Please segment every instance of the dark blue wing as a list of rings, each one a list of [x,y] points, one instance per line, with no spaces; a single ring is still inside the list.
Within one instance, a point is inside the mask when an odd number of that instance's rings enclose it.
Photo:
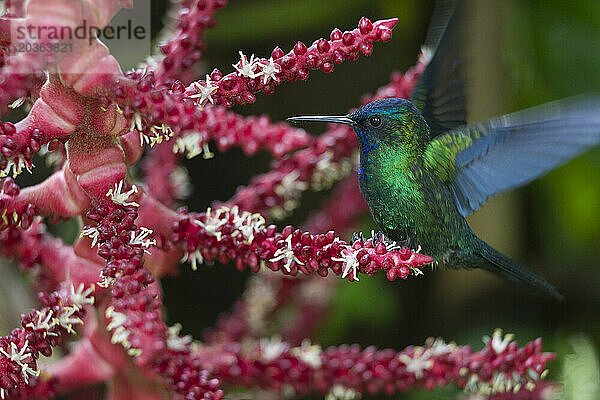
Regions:
[[[525,184],[539,177],[600,142],[600,97],[580,97],[558,101],[476,124],[458,128],[441,135],[430,143],[425,154],[425,161],[449,187],[455,198],[459,210],[464,217],[480,207],[490,196]]]
[[[465,40],[467,24],[465,6],[455,0],[441,0],[436,2],[431,24],[429,28],[425,44],[421,51],[431,53],[431,60],[417,82],[410,99],[429,124],[432,138],[448,130],[465,124],[466,120],[465,71],[466,45]]]

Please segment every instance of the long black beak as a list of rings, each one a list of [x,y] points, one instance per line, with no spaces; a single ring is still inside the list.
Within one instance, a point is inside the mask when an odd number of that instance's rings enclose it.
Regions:
[[[313,122],[324,122],[337,123],[349,125],[353,125],[356,123],[352,119],[347,116],[299,116],[287,118],[287,121],[294,122],[300,122],[304,121]]]

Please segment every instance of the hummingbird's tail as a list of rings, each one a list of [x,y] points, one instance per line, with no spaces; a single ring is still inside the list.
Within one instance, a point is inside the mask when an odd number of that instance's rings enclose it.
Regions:
[[[480,268],[496,273],[509,280],[522,284],[526,284],[539,290],[559,301],[563,301],[565,297],[560,294],[556,288],[541,277],[535,274],[523,266],[517,263],[508,257],[502,254],[478,238],[479,244],[477,253],[483,258],[483,262]]]

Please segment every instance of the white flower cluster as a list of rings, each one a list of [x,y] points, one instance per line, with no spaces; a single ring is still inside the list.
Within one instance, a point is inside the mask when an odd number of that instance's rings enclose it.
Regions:
[[[494,371],[491,383],[487,381],[481,381],[477,373],[473,373],[467,377],[469,371],[464,367],[460,372],[467,380],[465,391],[470,392],[476,392],[486,396],[496,393],[507,392],[511,391],[515,393],[524,387],[530,391],[534,390],[536,386],[534,381],[544,378],[548,372],[548,369],[539,374],[531,368],[527,369],[527,376],[521,376],[514,372],[510,373]],[[508,346],[512,341],[514,336],[513,334],[507,334],[503,336],[502,330],[496,329],[493,333],[491,338],[485,335],[482,339],[486,345],[489,343],[496,354],[500,354],[506,350]]]
[[[282,71],[281,70],[280,66],[274,62],[273,58],[265,59],[255,59],[253,53],[251,56],[249,61],[245,54],[239,50],[240,60],[237,64],[231,64],[236,70],[239,75],[254,79],[262,76],[263,84],[266,84],[270,79],[278,83],[279,78],[275,75]]]
[[[58,336],[57,332],[49,332],[58,325],[66,329],[68,333],[74,333],[73,325],[84,323],[81,319],[73,315],[87,304],[94,304],[94,297],[92,296],[93,286],[86,289],[82,282],[76,290],[73,285],[70,286],[66,301],[72,305],[60,308],[60,311],[55,315],[52,310],[36,311],[36,315],[33,321],[27,324],[25,328],[30,328],[35,331],[44,331],[45,335],[52,336]],[[25,382],[27,385],[29,376],[39,376],[40,372],[30,367],[28,363],[32,361],[32,354],[27,352],[28,346],[28,341],[25,341],[20,349],[13,341],[10,345],[10,348],[4,349],[0,347],[0,355],[19,365]],[[8,393],[5,389],[0,388],[0,398],[4,399]]]
[[[265,219],[258,213],[253,214],[246,211],[241,212],[237,206],[231,208],[224,206],[214,211],[209,207],[205,214],[204,221],[194,219],[194,223],[202,228],[206,234],[216,237],[217,241],[221,241],[222,235],[220,228],[229,221],[236,227],[230,235],[234,237],[241,235],[244,243],[249,245],[253,242],[256,232],[261,231],[265,229]],[[193,270],[197,270],[197,265],[202,263],[204,260],[199,249],[193,252],[186,252],[181,261],[189,261],[192,265]]]

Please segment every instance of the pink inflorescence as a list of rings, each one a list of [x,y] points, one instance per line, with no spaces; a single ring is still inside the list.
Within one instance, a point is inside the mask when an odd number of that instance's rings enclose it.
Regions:
[[[134,6],[130,0],[7,1],[0,19],[0,110],[30,106],[21,122],[0,122],[0,255],[14,260],[23,271],[32,274],[43,306],[22,316],[21,325],[0,340],[0,399],[49,398],[69,391],[105,383],[108,399],[223,399],[226,392],[245,387],[283,394],[330,393],[333,398],[347,398],[364,393],[383,393],[453,384],[479,394],[543,397],[542,388],[555,387],[540,380],[553,355],[542,353],[540,340],[521,346],[496,332],[480,352],[438,340],[399,352],[343,345],[325,350],[307,340],[332,303],[339,276],[351,282],[383,272],[390,281],[421,274],[432,258],[377,234],[348,243],[338,237],[353,227],[365,208],[352,173],[355,167],[356,137],[349,127],[332,127],[318,139],[283,122],[271,122],[267,116],[242,116],[230,108],[256,102],[258,93],[271,94],[282,82],[308,79],[310,69],[331,73],[336,64],[372,54],[374,42],[388,42],[397,19],[374,21],[362,18],[355,29],[343,32],[339,28],[307,45],[300,41],[287,53],[277,46],[267,59],[240,52],[229,72],[198,73],[205,46],[203,34],[216,23],[215,12],[225,6],[225,0],[182,0],[176,3],[162,43],[143,68],[123,73],[116,59],[100,41],[72,41],[74,52],[57,57],[11,52],[11,23],[80,25],[84,20],[102,27],[122,8]],[[164,320],[160,277],[177,272],[181,263],[188,261],[194,270],[205,262],[233,262],[240,271],[248,267],[255,273],[232,312],[221,318],[202,344],[183,334],[178,323],[168,328]],[[221,151],[237,146],[249,155],[265,149],[275,158],[269,172],[256,177],[229,200],[197,213],[173,207],[190,192],[182,157],[213,157],[210,141]],[[328,204],[301,228],[269,225],[298,207],[304,192],[329,189],[341,181]],[[414,67],[404,74],[394,73],[390,82],[362,102],[388,96],[408,98],[428,62],[423,53]],[[31,171],[36,153],[54,163],[54,173],[37,185],[21,188],[13,179],[25,170]],[[72,246],[53,236],[46,225],[74,218],[84,223]],[[40,360],[77,330],[79,339],[64,348],[66,355],[48,366]],[[130,174],[141,160],[143,179],[136,181]],[[344,201],[344,211],[334,205]],[[281,336],[267,336],[275,329]],[[146,144],[153,148],[144,156]]]
[[[4,398],[24,389],[27,394],[30,383],[36,382],[40,372],[37,367],[37,361],[41,355],[48,357],[52,355],[52,348],[63,342],[66,335],[75,333],[74,327],[83,323],[84,307],[93,304],[92,288],[85,288],[82,283],[76,289],[73,285],[58,292],[40,293],[40,301],[45,307],[39,310],[34,310],[21,317],[21,327],[14,329],[7,337],[0,337],[0,397]],[[43,385],[48,390],[52,390],[52,385]]]
[[[478,352],[473,352],[469,346],[461,346],[438,339],[429,338],[424,346],[411,346],[400,352],[391,349],[379,350],[373,347],[362,349],[357,345],[345,345],[323,349],[306,341],[299,345],[291,345],[276,337],[257,341],[253,347],[243,349],[240,343],[224,343],[218,350],[199,348],[200,358],[206,358],[211,371],[225,380],[249,386],[272,387],[281,388],[289,384],[297,394],[306,394],[316,390],[325,393],[333,391],[338,387],[357,393],[384,393],[390,395],[398,391],[405,391],[416,387],[429,389],[454,384],[464,389],[490,394],[509,392],[513,395],[520,392],[531,394],[544,371],[546,363],[554,358],[553,354],[541,352],[542,340],[538,339],[520,348],[507,334],[503,339],[501,331],[496,331],[491,338],[484,338],[486,346]]]
[[[243,270],[247,264],[256,273],[263,265],[272,270],[295,276],[299,272],[308,275],[315,273],[322,276],[327,276],[329,270],[338,275],[347,276],[351,280],[358,280],[358,272],[371,276],[382,270],[386,271],[389,280],[394,280],[397,276],[405,280],[411,273],[416,274],[422,273],[418,268],[434,260],[431,257],[413,252],[405,246],[392,250],[381,241],[370,239],[364,242],[359,240],[350,245],[336,237],[333,231],[314,235],[288,225],[279,233],[275,225],[265,226],[264,218],[258,214],[240,212],[238,208],[222,207],[199,215],[192,215],[178,221],[173,227],[173,243],[184,243],[189,259],[212,261],[217,260],[223,263],[233,259],[238,269]]]

